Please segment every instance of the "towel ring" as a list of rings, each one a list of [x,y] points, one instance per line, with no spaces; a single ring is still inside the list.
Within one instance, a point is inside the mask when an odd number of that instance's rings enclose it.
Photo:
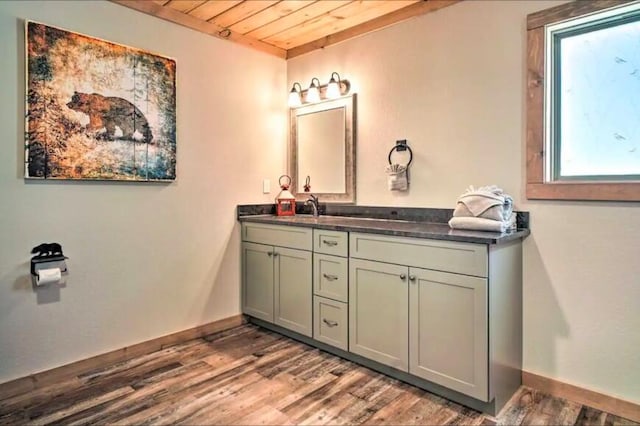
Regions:
[[[394,151],[401,151],[408,150],[410,155],[409,161],[406,165],[407,169],[411,163],[413,158],[413,154],[411,148],[405,143],[403,144],[399,143],[391,149],[388,156],[388,160],[389,164],[392,164],[391,159],[391,157]]]

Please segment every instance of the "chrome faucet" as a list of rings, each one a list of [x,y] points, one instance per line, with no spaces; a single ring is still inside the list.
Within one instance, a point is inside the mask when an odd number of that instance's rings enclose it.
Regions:
[[[318,218],[319,214],[319,202],[318,197],[311,194],[309,199],[305,202],[305,205],[311,204],[313,211],[313,216]]]

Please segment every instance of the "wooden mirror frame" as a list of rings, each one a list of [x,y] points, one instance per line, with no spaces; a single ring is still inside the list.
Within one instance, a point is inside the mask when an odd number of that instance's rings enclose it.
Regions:
[[[321,202],[329,202],[351,204],[355,204],[356,200],[356,93],[338,98],[317,103],[304,105],[294,108],[290,108],[290,133],[288,163],[289,171],[292,181],[290,188],[297,201],[304,201],[308,199],[310,194],[317,196]],[[327,110],[338,107],[345,107],[345,191],[338,193],[298,192],[298,186],[300,177],[298,171],[298,162],[297,116]]]

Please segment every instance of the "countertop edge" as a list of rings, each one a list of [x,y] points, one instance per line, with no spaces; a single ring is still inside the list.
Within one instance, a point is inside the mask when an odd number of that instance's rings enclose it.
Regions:
[[[499,233],[483,231],[457,230],[450,229],[446,223],[430,223],[427,225],[438,226],[448,230],[447,233],[430,231],[415,231],[397,230],[380,227],[375,226],[377,220],[373,220],[368,226],[356,226],[345,223],[343,224],[334,224],[318,223],[285,221],[273,215],[245,215],[236,217],[239,222],[248,222],[321,229],[352,232],[362,232],[395,236],[451,241],[497,245],[506,243],[514,240],[526,238],[530,233],[530,229],[520,229],[506,233]],[[388,220],[379,220],[379,223],[417,223],[419,222],[411,222]]]

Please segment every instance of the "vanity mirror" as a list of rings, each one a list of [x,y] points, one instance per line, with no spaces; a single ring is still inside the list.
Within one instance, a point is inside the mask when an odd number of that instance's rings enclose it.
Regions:
[[[355,203],[355,128],[356,121],[355,110],[356,94],[290,109],[290,133],[289,170],[292,180],[291,190],[298,200],[307,200],[309,193],[303,191],[308,176],[310,177],[311,193],[319,197],[321,202]]]

